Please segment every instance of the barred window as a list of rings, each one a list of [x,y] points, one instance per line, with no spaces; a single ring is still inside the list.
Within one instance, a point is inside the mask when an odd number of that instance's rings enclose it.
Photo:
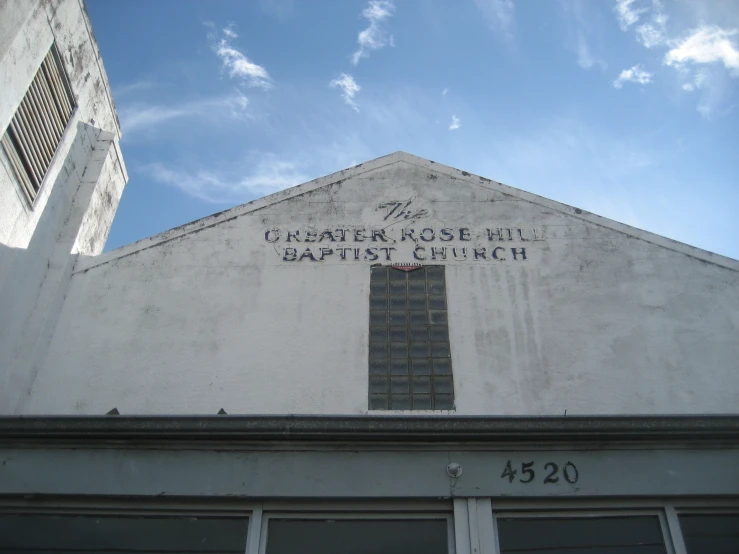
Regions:
[[[445,266],[429,266],[418,268],[408,272],[388,267],[371,267],[370,290],[369,366],[369,410],[448,410],[454,408],[454,398],[446,299]]]
[[[56,48],[52,45],[24,96],[7,129],[0,140],[18,182],[29,204],[33,205],[75,106],[73,95]]]

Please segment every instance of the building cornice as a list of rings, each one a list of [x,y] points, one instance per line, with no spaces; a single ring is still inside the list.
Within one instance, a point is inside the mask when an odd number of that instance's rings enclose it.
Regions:
[[[10,441],[29,441],[91,443],[114,441],[156,441],[160,443],[175,441],[261,442],[265,441],[338,442],[386,442],[463,443],[470,442],[545,443],[574,442],[582,443],[641,442],[739,443],[739,415],[643,416],[508,417],[486,416],[316,416],[309,415],[269,416],[212,415],[200,416],[117,416],[22,416],[0,417],[0,439],[6,444]]]

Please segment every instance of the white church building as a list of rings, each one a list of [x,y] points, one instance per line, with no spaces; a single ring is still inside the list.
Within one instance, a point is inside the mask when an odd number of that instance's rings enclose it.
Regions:
[[[329,553],[550,554],[602,552],[617,554],[736,554],[739,550],[739,262],[407,153],[390,154],[102,254],[103,247],[128,176],[119,145],[121,132],[104,68],[81,0],[6,0],[0,11],[0,552],[239,552],[251,554]]]

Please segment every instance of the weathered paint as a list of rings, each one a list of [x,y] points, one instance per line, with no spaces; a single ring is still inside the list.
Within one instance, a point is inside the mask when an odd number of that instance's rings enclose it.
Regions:
[[[101,253],[127,177],[119,146],[120,131],[106,75],[82,3],[77,0],[12,1],[0,3],[0,132],[4,132],[52,43],[57,45],[77,106],[62,137],[33,207],[29,206],[19,188],[4,152],[0,148],[0,311],[3,323],[0,333],[0,412],[12,413],[20,399],[28,392],[47,350],[67,289],[72,272],[80,254],[93,256]]]
[[[230,414],[367,414],[368,291],[370,261],[350,261],[333,254],[320,261],[285,262],[278,244],[264,239],[269,229],[371,228],[383,226],[382,202],[409,199],[429,212],[417,221],[427,228],[539,228],[545,240],[527,243],[512,241],[510,247],[526,247],[526,260],[470,260],[436,260],[445,264],[457,414],[645,414],[734,413],[739,402],[739,343],[739,263],[474,176],[399,152],[102,255],[80,261],[71,277],[66,298],[38,371],[15,413],[102,414],[116,406],[122,414],[215,414],[222,408]],[[410,261],[408,245],[396,261]]]
[[[4,22],[0,27],[0,130],[4,132],[52,43],[56,44],[71,85],[77,105],[73,118],[66,130],[33,209],[29,208],[17,187],[4,154],[0,152],[0,244],[16,248],[26,248],[42,218],[52,190],[69,179],[71,170],[81,176],[91,149],[85,141],[79,142],[78,127],[79,122],[114,133],[112,156],[125,184],[126,175],[118,142],[121,134],[107,79],[97,45],[94,41],[87,16],[78,0],[42,1],[23,1],[3,2],[0,6],[0,20]],[[114,180],[98,187],[101,194],[103,189],[111,195],[108,202],[95,202],[86,219],[100,218],[104,223],[112,218],[122,191],[121,181]],[[103,236],[84,238],[86,245],[84,253],[93,255],[102,252],[109,227],[105,224],[94,232]]]
[[[738,449],[662,449],[658,448],[577,450],[539,449],[522,452],[487,449],[476,451],[454,451],[436,445],[422,449],[359,447],[350,444],[336,447],[294,445],[286,450],[266,447],[238,449],[188,446],[179,448],[117,448],[112,445],[102,448],[61,448],[50,446],[39,448],[4,448],[0,453],[0,494],[85,495],[184,497],[231,496],[262,498],[423,498],[456,497],[648,497],[706,495],[735,495],[739,489],[739,475],[736,471],[739,455]],[[570,473],[570,483],[559,472],[557,482],[543,483],[549,472],[543,466],[550,460],[555,460],[561,469],[569,461],[576,463],[578,474]],[[464,471],[460,477],[451,477],[445,472],[450,460],[460,463]],[[522,482],[521,460],[532,463],[533,477],[529,483]],[[501,474],[508,461],[518,468],[513,482]]]

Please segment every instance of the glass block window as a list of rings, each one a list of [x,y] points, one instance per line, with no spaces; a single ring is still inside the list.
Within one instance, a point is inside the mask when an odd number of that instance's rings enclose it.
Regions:
[[[448,325],[445,274],[444,266],[421,267],[408,272],[388,267],[371,267],[370,290],[369,361],[369,410],[449,410],[454,408],[454,394]]]

